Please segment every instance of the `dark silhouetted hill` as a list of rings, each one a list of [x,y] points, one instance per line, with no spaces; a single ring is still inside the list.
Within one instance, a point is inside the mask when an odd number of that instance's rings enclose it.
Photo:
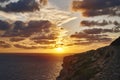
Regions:
[[[120,80],[120,37],[114,41],[108,46],[100,48],[96,50],[93,50],[78,54],[77,54],[70,56],[65,57],[63,61],[63,68],[60,73],[60,74],[57,78],[57,80]]]
[[[120,46],[120,37],[118,38],[110,44],[112,45],[110,46]]]

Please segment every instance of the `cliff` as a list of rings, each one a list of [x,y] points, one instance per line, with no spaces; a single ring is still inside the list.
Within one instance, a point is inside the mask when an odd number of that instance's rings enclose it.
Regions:
[[[60,73],[60,74],[57,78],[57,80],[120,80],[120,37],[114,41],[108,46],[100,48],[96,50],[93,50],[78,54],[77,54],[70,56],[65,57],[63,61],[63,68]]]

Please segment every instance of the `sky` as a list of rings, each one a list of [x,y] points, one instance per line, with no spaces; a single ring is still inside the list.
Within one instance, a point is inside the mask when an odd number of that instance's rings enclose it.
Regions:
[[[109,45],[112,41],[118,37],[119,37],[120,31],[120,0],[0,0],[0,53],[52,53],[78,53],[86,51],[92,49],[96,49],[100,47]]]

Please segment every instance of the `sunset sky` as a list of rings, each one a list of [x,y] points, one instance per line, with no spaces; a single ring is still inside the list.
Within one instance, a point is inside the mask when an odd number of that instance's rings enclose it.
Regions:
[[[25,52],[30,53],[76,53],[86,51],[91,49],[95,49],[99,47],[108,45],[110,43],[115,39],[120,36],[120,0],[0,0],[0,53],[4,52],[6,53],[10,52],[25,53]]]

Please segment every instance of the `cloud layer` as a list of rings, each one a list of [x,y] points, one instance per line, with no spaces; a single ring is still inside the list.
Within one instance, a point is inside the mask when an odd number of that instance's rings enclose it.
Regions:
[[[110,34],[120,33],[120,22],[117,20],[110,20],[93,17],[92,16],[99,16],[103,15],[116,16],[118,17],[120,12],[118,12],[119,10],[119,0],[90,0],[74,0],[73,3],[73,10],[79,10],[83,11],[83,15],[89,17],[84,18],[80,18],[81,22],[78,21],[78,25],[79,23],[81,27],[71,26],[75,24],[74,21],[72,25],[71,24],[72,22],[68,25],[74,28],[71,32],[66,38],[64,28],[61,28],[60,26],[71,21],[72,20],[76,19],[76,21],[78,20],[75,14],[57,9],[50,5],[43,7],[42,6],[47,4],[48,0],[18,0],[11,2],[13,0],[1,0],[0,3],[5,3],[7,4],[5,5],[4,6],[0,4],[0,31],[3,32],[0,36],[1,42],[0,47],[5,48],[10,48],[12,47],[26,49],[36,49],[40,48],[45,49],[52,49],[58,47],[67,46],[84,45],[88,45],[86,46],[96,43],[107,43],[111,41],[112,39]],[[92,20],[91,20],[86,18],[91,17],[92,17]],[[62,0],[61,3],[56,3],[62,5]],[[75,30],[77,31],[75,34]],[[64,2],[66,2],[67,1],[63,1]],[[5,2],[10,2],[8,3]]]
[[[12,46],[4,41],[0,41],[0,48],[10,48]]]
[[[71,34],[71,38],[75,38],[74,44],[72,45],[88,45],[98,43],[109,43],[112,39],[111,37],[110,39],[108,35],[100,34],[88,34],[84,32],[78,32],[80,33],[76,33],[72,35]]]
[[[11,26],[8,22],[0,20],[0,30],[6,30],[10,29]]]
[[[38,10],[40,10],[40,6],[41,7],[47,4],[48,1],[46,0],[18,0],[14,1],[10,0],[0,0],[1,5],[0,3],[0,9],[1,11],[10,12],[32,12]]]
[[[7,23],[7,28],[6,26],[2,26],[2,24],[0,29],[4,31],[4,32],[0,37],[1,38],[6,38],[10,40],[6,42],[8,42],[13,46],[19,48],[31,49],[42,48],[53,48],[54,46],[55,44],[56,46],[56,40],[58,39],[59,33],[63,30],[59,27],[58,27],[50,22],[50,21],[45,20],[41,20],[39,21],[30,21],[27,23],[25,23],[21,21],[17,21],[11,24],[7,22],[3,21],[1,21],[1,23],[6,25]],[[3,41],[1,45],[2,47],[6,45],[8,44],[5,44],[5,41],[3,44]],[[9,48],[8,46],[7,48]]]
[[[63,44],[58,42],[60,42],[63,40],[62,38],[64,34],[64,29],[60,27],[61,25],[70,21],[76,19],[76,17],[74,17],[68,12],[59,10],[51,6],[43,7],[41,6],[46,5],[47,1],[48,0],[19,0],[15,2],[10,2],[6,4],[6,7],[1,7],[0,16],[1,21],[0,31],[5,31],[1,34],[0,38],[4,39],[6,41],[4,42],[11,43],[9,44],[13,47],[27,49],[35,49],[39,48],[50,49],[55,48],[57,44],[57,46]],[[41,9],[41,10],[36,11],[37,7]],[[37,5],[33,5],[37,3]],[[20,13],[23,12],[25,13]],[[40,3],[42,4],[39,4]],[[7,15],[9,16],[6,16]]]
[[[119,6],[120,8],[120,0],[88,0],[76,1],[77,0],[73,1],[72,6],[73,6],[73,10],[82,10],[83,11],[83,15],[86,16],[93,16],[108,15],[116,15],[120,16],[120,13],[117,12],[120,10]]]
[[[116,30],[112,29],[107,29],[97,28],[94,28],[90,29],[84,29],[83,31],[79,32],[77,32],[71,35],[71,38],[75,38],[75,40],[74,44],[77,45],[82,45],[87,44],[85,45],[96,43],[108,43],[113,39],[111,38],[110,38],[109,34],[112,33],[120,33],[120,29],[114,29]]]
[[[17,2],[12,2],[8,4],[4,7],[0,7],[0,10],[7,12],[21,12],[32,11],[39,10],[39,4],[34,0],[20,0]]]
[[[116,26],[120,25],[120,23],[117,21],[109,21],[103,20],[102,22],[96,21],[94,21],[84,20],[80,22],[81,26],[93,27],[98,26],[103,26],[101,27],[105,26],[110,25],[112,24]]]
[[[10,0],[0,0],[0,2],[5,2]]]

